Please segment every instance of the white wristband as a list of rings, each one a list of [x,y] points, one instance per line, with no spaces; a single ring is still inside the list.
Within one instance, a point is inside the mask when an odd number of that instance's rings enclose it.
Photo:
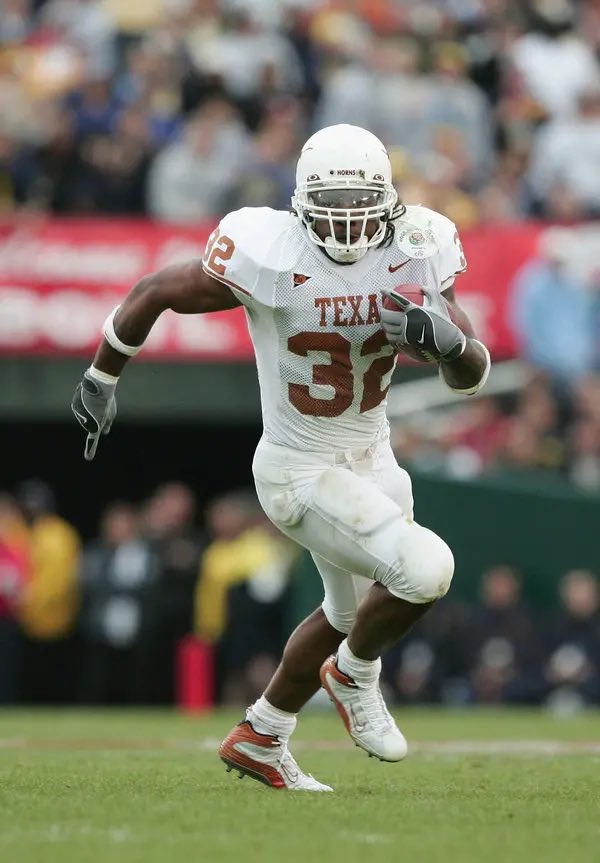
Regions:
[[[143,345],[133,346],[127,345],[120,340],[115,331],[114,326],[114,317],[121,305],[117,305],[111,312],[103,324],[103,335],[112,348],[118,352],[129,357],[135,356],[141,349]]]
[[[486,366],[482,374],[480,381],[473,387],[465,389],[458,389],[449,385],[445,379],[443,374],[442,363],[439,364],[439,375],[446,386],[453,391],[462,395],[471,395],[475,394],[483,388],[488,379],[491,367],[491,358],[488,349],[483,343],[476,339],[470,338],[469,341],[475,343],[481,347],[485,353],[486,357]]]
[[[92,364],[88,370],[88,374],[93,378],[99,382],[108,385],[117,385],[120,376],[114,376],[102,371],[98,369]]]

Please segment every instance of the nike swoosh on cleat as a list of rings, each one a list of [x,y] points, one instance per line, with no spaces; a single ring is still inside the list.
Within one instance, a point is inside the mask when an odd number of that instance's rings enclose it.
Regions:
[[[280,766],[280,770],[293,785],[298,781],[299,776],[299,772],[297,769],[293,769],[282,763]]]
[[[424,324],[422,331],[421,336],[417,341],[418,344],[424,344],[425,338],[425,332],[426,328]]]
[[[365,730],[366,726],[364,723],[360,723],[357,718],[353,707],[350,705],[348,709],[354,724],[354,731],[360,734]]]
[[[389,264],[388,269],[390,273],[394,273],[402,267],[409,263],[410,259],[409,259],[395,266],[390,265]]]

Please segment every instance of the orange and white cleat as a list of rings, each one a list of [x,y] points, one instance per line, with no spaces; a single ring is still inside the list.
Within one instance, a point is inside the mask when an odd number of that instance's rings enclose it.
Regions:
[[[356,744],[370,755],[378,758],[383,761],[395,762],[403,759],[407,752],[407,742],[388,710],[382,695],[378,682],[366,687],[359,685],[337,667],[336,656],[332,655],[321,665],[320,676],[322,685],[332,700],[350,736]]]
[[[334,789],[317,781],[311,775],[303,773],[288,749],[287,745],[276,736],[256,732],[250,721],[246,719],[233,728],[219,747],[219,756],[227,766],[227,771],[236,770],[241,778],[246,775],[261,782],[274,789],[324,792]]]

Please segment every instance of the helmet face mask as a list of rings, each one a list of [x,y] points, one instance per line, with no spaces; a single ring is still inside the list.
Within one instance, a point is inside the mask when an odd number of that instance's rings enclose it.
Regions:
[[[398,206],[398,197],[391,180],[391,168],[388,155],[380,141],[366,130],[350,126],[337,126],[324,129],[312,136],[304,147],[298,163],[296,189],[291,203],[307,232],[309,239],[324,250],[328,256],[339,263],[353,263],[361,259],[369,249],[382,243],[386,236],[388,223],[394,216]]]
[[[340,263],[352,263],[364,256],[367,250],[380,244],[385,236],[387,225],[397,201],[397,195],[394,189],[385,189],[382,184],[348,185],[344,186],[312,182],[295,191],[294,206],[305,226],[311,241],[325,249],[328,255]]]

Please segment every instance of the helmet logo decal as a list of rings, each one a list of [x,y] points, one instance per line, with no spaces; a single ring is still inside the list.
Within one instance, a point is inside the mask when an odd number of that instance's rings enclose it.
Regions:
[[[321,179],[320,178],[318,174],[312,174],[307,177],[307,182],[317,181]]]
[[[385,178],[380,174],[376,174],[373,176],[373,180],[376,181],[381,182],[385,182]]]
[[[329,171],[330,175],[359,177],[364,180],[365,178],[365,171],[362,169],[341,169],[333,170],[333,169]]]

